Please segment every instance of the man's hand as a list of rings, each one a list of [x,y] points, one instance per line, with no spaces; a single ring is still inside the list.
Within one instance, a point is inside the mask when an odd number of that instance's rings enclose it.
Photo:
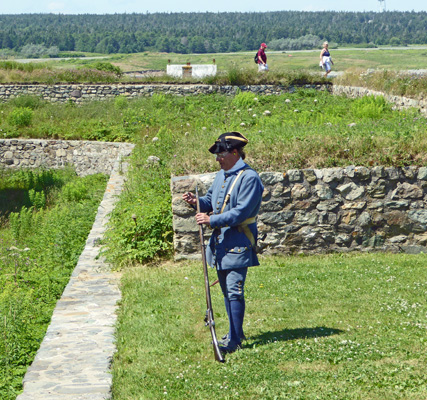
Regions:
[[[187,202],[188,204],[192,205],[196,205],[196,197],[193,193],[189,192],[187,192],[182,195],[183,200]]]
[[[210,225],[210,218],[207,214],[203,213],[197,213],[195,219],[196,217],[196,220],[197,224],[202,225],[202,224],[209,225]]]

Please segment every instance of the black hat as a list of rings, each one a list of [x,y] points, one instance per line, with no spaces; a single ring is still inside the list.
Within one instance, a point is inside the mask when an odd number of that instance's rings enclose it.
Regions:
[[[220,135],[216,141],[208,150],[213,154],[220,153],[226,151],[230,151],[234,149],[242,148],[248,143],[248,139],[238,132],[228,132]]]

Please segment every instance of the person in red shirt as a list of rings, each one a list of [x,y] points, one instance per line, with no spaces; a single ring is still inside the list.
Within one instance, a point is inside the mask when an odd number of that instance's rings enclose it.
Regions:
[[[266,50],[267,46],[265,43],[262,43],[258,52],[258,71],[268,71],[267,57],[265,53],[265,48]]]

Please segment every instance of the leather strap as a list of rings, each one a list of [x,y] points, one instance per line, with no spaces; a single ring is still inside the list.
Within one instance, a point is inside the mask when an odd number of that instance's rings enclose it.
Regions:
[[[247,237],[250,241],[252,246],[255,246],[255,239],[248,225],[256,222],[256,217],[252,217],[247,219],[237,226],[239,232],[243,232]],[[220,213],[224,213],[223,212],[230,199],[231,195],[232,192],[237,182],[242,174],[246,169],[247,168],[240,170],[233,182],[231,187],[226,196],[222,207]]]
[[[252,232],[248,226],[248,225],[252,224],[256,222],[256,218],[254,217],[252,217],[247,219],[237,226],[237,227],[239,231],[244,233],[250,241],[252,246],[255,246],[255,239],[252,233]]]
[[[223,213],[224,210],[229,201],[231,196],[231,192],[232,192],[238,180],[242,174],[246,169],[246,168],[239,171],[239,172],[234,180],[230,189],[225,198],[223,205],[221,209],[220,214]]]

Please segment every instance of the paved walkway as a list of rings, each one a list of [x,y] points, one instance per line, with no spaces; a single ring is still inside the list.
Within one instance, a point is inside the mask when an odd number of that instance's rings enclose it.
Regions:
[[[24,379],[24,391],[16,400],[87,400],[109,399],[112,380],[110,369],[112,357],[115,351],[114,338],[117,303],[121,296],[118,286],[118,275],[112,272],[102,258],[97,259],[100,248],[98,242],[105,232],[108,215],[113,209],[117,196],[121,191],[125,177],[118,172],[126,166],[117,161],[110,177],[104,197],[99,207],[95,221],[77,265],[73,272],[71,278],[55,308],[50,325],[33,363],[28,369]]]

